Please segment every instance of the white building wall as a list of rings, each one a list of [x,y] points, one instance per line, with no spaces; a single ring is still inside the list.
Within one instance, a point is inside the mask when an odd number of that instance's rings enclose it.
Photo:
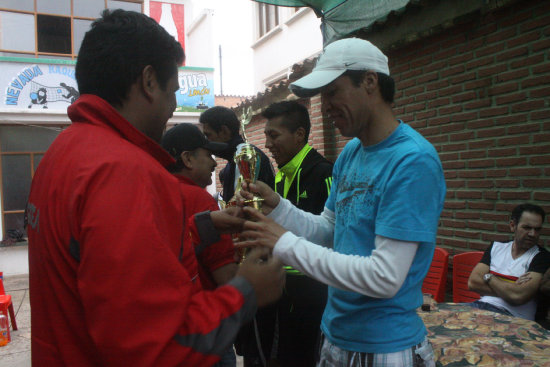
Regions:
[[[214,11],[211,9],[203,9],[186,27],[186,66],[206,67],[217,68],[218,67],[216,62],[217,50],[216,44],[214,40]]]
[[[209,67],[214,68],[214,82],[215,94],[221,94],[223,86],[223,94],[249,96],[265,90],[266,86],[286,76],[289,68],[296,63],[317,55],[322,50],[322,37],[320,29],[321,22],[310,8],[303,8],[294,14],[293,8],[279,7],[280,24],[258,40],[258,18],[257,11],[258,3],[250,0],[161,0],[165,2],[184,4],[186,39],[185,37],[186,66]],[[144,1],[144,13],[148,14],[149,0]],[[219,51],[220,45],[222,55],[220,80],[220,62]]]
[[[253,32],[252,11],[254,2],[247,0],[188,0],[184,2],[186,18],[186,44],[187,66],[214,67],[214,87],[216,96],[222,94],[222,85],[224,95],[251,95],[253,91],[253,75],[252,50],[250,46],[253,41]],[[220,46],[222,56],[220,64]],[[220,65],[221,69],[221,80],[220,77]]]
[[[251,21],[253,14],[252,10],[255,3],[249,0],[222,0],[220,8],[217,9],[216,34],[219,36],[218,41],[222,48],[222,61],[223,95],[230,95],[249,96],[253,94],[253,51],[250,46],[254,40],[253,35],[254,23]],[[222,90],[217,89],[216,94]],[[220,75],[219,70],[216,74]]]
[[[288,19],[284,20],[276,27],[252,44],[252,48],[254,51],[254,93],[263,92],[267,86],[287,76],[293,64],[298,63],[310,57],[315,56],[321,52],[322,48],[322,35],[320,29],[321,22],[310,8],[302,8]],[[285,14],[284,8],[281,8],[280,14]],[[253,21],[257,22],[256,16]]]

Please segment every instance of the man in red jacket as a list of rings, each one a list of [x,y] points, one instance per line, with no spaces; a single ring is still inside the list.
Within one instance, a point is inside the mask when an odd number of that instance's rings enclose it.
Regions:
[[[285,278],[281,263],[272,257],[262,262],[265,253],[253,253],[229,283],[212,291],[204,291],[198,279],[198,267],[194,252],[185,237],[190,233],[206,245],[219,239],[218,231],[228,231],[242,226],[242,220],[225,212],[205,212],[186,218],[178,182],[165,168],[175,161],[158,143],[176,105],[175,92],[178,88],[177,67],[185,58],[180,45],[152,19],[142,14],[120,10],[106,10],[85,35],[76,64],[76,77],[81,97],[67,110],[73,125],[63,131],[44,155],[33,179],[27,210],[28,223],[33,366],[211,366],[232,342],[240,326],[252,317],[257,307],[273,302],[280,296]]]

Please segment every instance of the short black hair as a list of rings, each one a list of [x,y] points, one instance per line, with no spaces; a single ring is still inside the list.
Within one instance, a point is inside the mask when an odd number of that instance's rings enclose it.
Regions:
[[[240,122],[236,115],[234,111],[226,107],[220,106],[216,106],[208,109],[201,113],[199,118],[199,122],[203,124],[208,124],[210,128],[217,132],[221,130],[222,126],[227,126],[231,134],[232,139],[238,135],[239,135],[240,127]]]
[[[291,132],[295,132],[300,127],[304,128],[305,132],[305,143],[308,142],[311,125],[309,113],[305,106],[296,101],[283,101],[281,102],[273,103],[262,112],[262,116],[268,119],[276,118],[281,116],[285,117],[282,120],[282,125]]]
[[[540,206],[533,204],[525,203],[517,206],[512,210],[511,219],[515,224],[518,224],[523,212],[528,212],[537,214],[541,216],[543,222],[544,222],[546,213],[545,212]]]
[[[161,88],[166,89],[168,80],[174,75],[175,67],[182,64],[185,58],[184,52],[180,44],[163,28],[155,20],[141,13],[119,9],[115,10],[106,9],[102,13],[102,17],[97,19],[92,23],[91,28],[85,35],[78,54],[75,74],[80,94],[94,94],[104,99],[112,105],[120,106],[127,97],[130,87],[139,77],[146,66],[151,65],[155,71]]]
[[[384,101],[390,104],[394,102],[395,94],[395,83],[394,79],[390,76],[383,73],[377,72],[379,88],[380,88],[380,92]],[[367,72],[366,70],[348,70],[342,74],[350,78],[352,83],[355,87],[359,87],[365,76]]]

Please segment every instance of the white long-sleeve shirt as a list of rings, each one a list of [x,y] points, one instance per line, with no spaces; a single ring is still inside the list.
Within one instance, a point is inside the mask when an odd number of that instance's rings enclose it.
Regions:
[[[340,289],[356,292],[367,296],[379,298],[391,298],[397,293],[405,280],[417,250],[419,243],[401,241],[379,236],[375,237],[375,247],[370,256],[348,255],[335,252],[332,248],[335,218],[334,213],[326,208],[321,215],[316,215],[302,211],[291,204],[288,200],[281,198],[280,203],[268,216],[284,227],[289,230],[277,242],[274,248],[274,255],[278,257],[285,263],[292,266],[307,275],[321,282]]]

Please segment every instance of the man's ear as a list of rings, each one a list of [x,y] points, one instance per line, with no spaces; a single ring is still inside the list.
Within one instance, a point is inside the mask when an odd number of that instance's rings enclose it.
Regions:
[[[299,127],[294,133],[294,134],[299,142],[307,143],[307,141],[305,135],[305,130],[303,127]]]
[[[231,140],[232,136],[230,129],[225,125],[222,125],[219,133],[219,137],[225,141],[227,141]]]
[[[192,152],[186,151],[185,151],[180,154],[180,156],[182,161],[185,168],[191,170],[193,167]]]
[[[362,82],[361,85],[366,89],[367,93],[371,94],[375,92],[377,90],[378,86],[378,76],[375,72],[369,71],[368,70],[365,74]]]
[[[151,65],[146,65],[142,71],[141,76],[141,87],[143,91],[145,98],[152,101],[156,88],[158,88],[158,84],[157,75],[154,69]]]
[[[515,220],[510,220],[509,224],[511,232],[514,233],[516,229],[516,227],[517,227],[515,222],[513,221]]]

